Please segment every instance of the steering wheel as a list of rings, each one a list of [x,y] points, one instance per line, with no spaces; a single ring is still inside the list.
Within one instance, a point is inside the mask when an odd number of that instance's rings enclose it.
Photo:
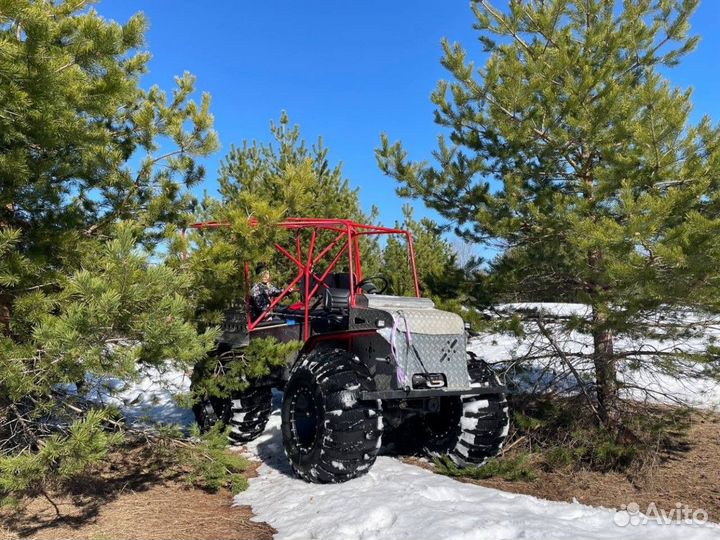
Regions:
[[[358,282],[356,286],[361,289],[368,294],[383,294],[389,288],[390,284],[389,279],[381,275],[374,275],[365,278]],[[379,281],[381,286],[379,287],[373,282]]]

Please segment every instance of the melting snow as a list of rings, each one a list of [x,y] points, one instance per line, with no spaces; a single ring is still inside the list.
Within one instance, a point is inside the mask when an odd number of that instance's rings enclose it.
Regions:
[[[142,367],[138,374],[138,379],[131,383],[111,378],[99,379],[91,375],[86,375],[86,386],[82,391],[87,398],[100,403],[117,406],[131,423],[139,424],[157,422],[168,425],[175,424],[188,426],[195,420],[192,411],[178,407],[174,396],[190,392],[190,377],[169,363],[162,367]],[[71,385],[70,391],[75,392],[75,385]]]
[[[619,526],[616,522],[625,523],[625,513],[573,503],[553,502],[455,481],[386,456],[380,456],[372,468],[365,476],[343,484],[311,484],[293,477],[282,449],[278,404],[282,394],[275,393],[276,408],[263,435],[247,446],[248,452],[262,461],[258,477],[251,479],[249,489],[234,497],[237,505],[251,505],[257,521],[265,521],[278,530],[275,540],[323,539],[334,540],[442,539],[451,540],[486,540],[542,538],[574,539],[674,539],[679,537],[699,540],[720,538],[720,526],[666,525]]]
[[[340,399],[343,405],[348,408],[352,407],[357,402],[357,398],[355,393],[350,391],[344,391],[340,393]]]
[[[627,396],[641,400],[648,397],[644,389],[654,401],[665,403],[680,402],[699,407],[710,409],[720,409],[720,384],[701,374],[702,366],[688,362],[685,376],[679,378],[665,374],[648,365],[635,370],[627,364],[619,365],[619,377],[627,384],[638,388],[625,390]],[[502,364],[521,359],[532,348],[532,337],[518,338],[510,334],[484,334],[469,341],[468,349],[491,364]],[[511,312],[518,309],[531,310],[541,310],[559,316],[588,316],[589,308],[582,304],[542,303],[518,303],[498,306],[498,311]],[[694,338],[677,341],[645,340],[644,347],[652,346],[660,350],[681,350],[691,352],[705,345],[699,340]],[[586,353],[592,351],[592,336],[573,331],[562,345],[568,349]],[[543,369],[550,366],[556,373],[564,373],[568,370],[558,361],[549,364],[537,363],[536,373],[525,381],[513,381],[531,387],[549,376]],[[615,348],[620,351],[637,349],[640,345],[627,337],[616,338]],[[563,390],[556,386],[564,384],[572,391],[577,390],[572,376],[555,383],[555,390]],[[720,333],[717,327],[712,327],[707,334],[710,338],[720,339]],[[677,315],[685,321],[694,319],[693,313],[681,313]],[[593,369],[575,365],[583,373]]]
[[[275,408],[264,434],[247,446],[248,452],[262,461],[258,477],[251,479],[249,489],[235,497],[235,504],[251,505],[257,521],[265,521],[277,529],[276,540],[324,539],[343,540],[426,539],[467,540],[490,540],[530,538],[587,539],[591,540],[623,538],[640,540],[686,538],[696,540],[720,538],[720,527],[715,525],[618,525],[627,523],[627,513],[575,503],[554,502],[458,482],[386,456],[380,456],[371,470],[365,476],[343,484],[321,485],[307,483],[293,476],[283,451],[280,430],[279,393],[275,393]],[[192,412],[177,408],[171,397],[176,390],[186,391],[189,382],[184,374],[168,372],[147,372],[139,383],[121,389],[121,394],[108,400],[119,404],[129,416],[139,419],[146,415],[165,423],[188,423],[192,421]],[[711,407],[720,405],[720,385],[706,379],[692,378],[681,381],[655,373],[626,370],[623,375],[645,385],[659,387],[695,404]],[[492,362],[507,361],[518,353],[518,341],[510,335],[492,335],[473,340],[470,348]],[[583,313],[584,305],[549,305],[563,314]],[[579,335],[578,342],[582,348],[585,337]],[[480,407],[483,402],[478,401],[467,405]]]
[[[472,401],[464,404],[463,409],[464,413],[478,413],[482,409],[486,409],[489,405],[489,400],[475,400],[477,401]]]

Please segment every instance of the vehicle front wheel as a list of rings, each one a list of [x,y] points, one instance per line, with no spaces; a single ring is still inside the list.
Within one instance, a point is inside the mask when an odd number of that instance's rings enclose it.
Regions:
[[[332,483],[343,482],[357,477],[367,472],[374,462],[380,448],[383,425],[380,401],[361,401],[360,392],[376,390],[374,381],[365,365],[354,354],[339,349],[315,350],[301,359],[293,367],[285,390],[282,408],[282,433],[285,452],[295,473],[307,481],[318,483]]]

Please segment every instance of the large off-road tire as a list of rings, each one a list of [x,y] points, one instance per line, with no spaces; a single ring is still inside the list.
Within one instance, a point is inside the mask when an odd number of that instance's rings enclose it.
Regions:
[[[291,372],[285,391],[282,407],[282,433],[285,452],[295,473],[307,481],[318,483],[332,483],[343,482],[357,477],[367,472],[374,462],[380,447],[383,425],[380,401],[360,401],[360,391],[375,391],[375,383],[366,366],[354,354],[338,349],[315,350],[297,361]]]
[[[424,441],[425,450],[432,456],[447,455],[458,467],[479,466],[498,453],[502,446],[508,433],[509,423],[508,407],[505,394],[477,396],[446,397],[441,399],[440,410],[436,413],[426,414],[422,419],[421,437]],[[484,362],[471,354],[467,362],[471,387],[500,385],[497,375]]]
[[[204,433],[211,429],[220,419],[224,405],[222,399],[214,397],[202,396],[197,403],[193,405],[192,410],[195,416],[195,420],[199,427],[201,432]]]
[[[271,414],[272,404],[272,394],[271,387],[264,387],[250,388],[243,392],[232,394],[229,404],[229,412],[223,421],[225,425],[230,427],[229,436],[230,440],[235,443],[243,443],[251,441],[258,437],[264,430]]]
[[[241,392],[233,393],[230,398],[204,397],[193,408],[196,420],[202,432],[205,432],[221,421],[224,426],[229,426],[229,442],[238,444],[251,441],[262,433],[268,421],[271,411],[272,392],[270,387],[257,387]]]
[[[202,432],[206,432],[219,422],[230,428],[228,436],[232,444],[236,444],[248,442],[254,439],[262,433],[268,421],[271,411],[272,394],[270,387],[261,386],[234,393],[228,398],[222,398],[207,396],[202,397],[193,407],[195,418]]]
[[[199,402],[193,406],[193,413],[202,432],[206,432],[219,422],[230,428],[229,437],[231,444],[245,443],[254,439],[262,433],[269,419],[272,406],[272,398],[271,387],[258,381],[250,381],[250,387],[242,392],[234,392],[227,398],[222,398],[210,396],[201,396]],[[205,377],[213,375],[208,375],[208,370],[217,368],[216,364],[204,365],[200,364],[195,367],[192,379],[191,389]],[[224,353],[221,357],[229,355],[234,359],[243,358],[243,352],[239,350],[231,350]],[[222,359],[219,365],[223,365]]]

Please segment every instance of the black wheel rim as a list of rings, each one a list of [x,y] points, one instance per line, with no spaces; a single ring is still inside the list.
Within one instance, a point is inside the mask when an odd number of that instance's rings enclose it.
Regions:
[[[425,418],[425,424],[429,432],[431,441],[440,441],[450,436],[456,431],[462,416],[462,403],[461,398],[449,397],[443,397],[440,401],[440,408],[438,412],[427,414]]]
[[[291,407],[290,422],[297,448],[303,453],[307,453],[313,448],[317,434],[318,428],[318,409],[315,396],[311,389],[306,386],[302,386],[297,389],[292,398]]]

